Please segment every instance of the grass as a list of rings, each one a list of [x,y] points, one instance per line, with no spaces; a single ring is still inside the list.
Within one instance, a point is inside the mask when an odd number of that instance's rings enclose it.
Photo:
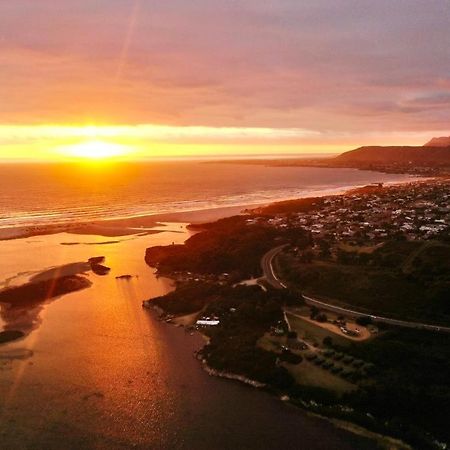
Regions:
[[[305,357],[308,352],[293,352],[302,355],[303,361],[299,364],[294,365],[286,363],[282,364],[294,378],[299,385],[314,387],[318,387],[332,391],[338,395],[342,395],[349,392],[356,390],[357,386],[344,379],[338,375],[332,374],[329,370],[317,365],[312,361],[308,361]],[[286,345],[286,337],[277,337],[266,334],[257,341],[259,347],[271,352],[279,353],[281,345]],[[329,361],[335,363],[333,359],[326,359],[322,358],[325,362]]]
[[[331,373],[327,370],[321,367],[316,366],[315,364],[304,359],[303,362],[297,365],[284,364],[299,385],[318,387],[332,391],[339,395],[356,390],[357,386]]]
[[[267,333],[266,333],[258,340],[258,344],[257,345],[261,348],[267,351],[274,352],[279,352],[281,347],[281,346],[286,344],[286,337],[278,337],[272,336]]]
[[[297,316],[294,316],[288,312],[286,312],[286,316],[289,322],[291,329],[297,333],[299,337],[307,341],[317,343],[318,345],[322,345],[323,339],[326,337],[330,337],[333,343],[342,346],[348,346],[351,341],[332,332],[328,330],[313,324],[304,320]]]
[[[363,253],[370,254],[372,253],[377,249],[383,244],[372,245],[372,246],[368,245],[364,246],[356,245],[352,245],[345,243],[341,243],[337,246],[342,250],[349,252]]]

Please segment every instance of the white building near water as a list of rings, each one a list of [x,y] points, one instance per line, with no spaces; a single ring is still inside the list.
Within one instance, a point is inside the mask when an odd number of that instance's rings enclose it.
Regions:
[[[217,326],[220,322],[218,319],[214,318],[213,319],[207,318],[203,319],[203,318],[196,321],[196,325],[201,326]]]

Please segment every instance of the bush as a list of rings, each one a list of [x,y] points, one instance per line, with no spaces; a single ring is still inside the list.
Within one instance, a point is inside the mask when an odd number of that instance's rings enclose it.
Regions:
[[[317,359],[317,354],[313,352],[308,352],[305,356],[305,357],[308,361],[312,361],[316,359]]]
[[[334,365],[334,363],[330,361],[326,361],[323,365],[323,366],[325,369],[329,369],[333,367]]]
[[[343,361],[346,364],[351,364],[354,360],[355,359],[351,356],[349,355],[345,355],[347,356],[344,356]]]
[[[321,313],[317,315],[316,314],[315,320],[318,322],[323,323],[327,322],[328,319],[326,314],[325,313]]]
[[[373,321],[372,321],[371,317],[367,316],[361,316],[363,317],[359,317],[354,321],[359,325],[363,326],[367,326],[371,324],[372,324]]]
[[[279,357],[280,360],[287,363],[296,365],[302,362],[303,358],[301,356],[294,353],[289,350],[284,350]]]

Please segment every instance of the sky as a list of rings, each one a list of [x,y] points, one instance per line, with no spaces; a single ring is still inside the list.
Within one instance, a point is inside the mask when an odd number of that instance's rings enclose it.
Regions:
[[[339,152],[367,144],[420,145],[434,136],[450,135],[450,0],[125,0],[15,0],[0,2],[0,159],[68,158],[85,154],[91,148],[94,152],[131,157],[238,154]]]

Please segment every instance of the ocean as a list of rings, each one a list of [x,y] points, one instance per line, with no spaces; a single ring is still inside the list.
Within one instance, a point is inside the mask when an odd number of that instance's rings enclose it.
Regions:
[[[208,163],[197,161],[162,161],[149,163],[111,163],[63,165],[59,164],[0,164],[0,228],[70,222],[85,222],[106,218],[116,218],[241,205],[264,203],[279,200],[342,190],[375,182],[391,182],[408,180],[409,176],[400,174],[388,174],[352,169],[315,168],[299,167],[267,167],[259,165]]]

